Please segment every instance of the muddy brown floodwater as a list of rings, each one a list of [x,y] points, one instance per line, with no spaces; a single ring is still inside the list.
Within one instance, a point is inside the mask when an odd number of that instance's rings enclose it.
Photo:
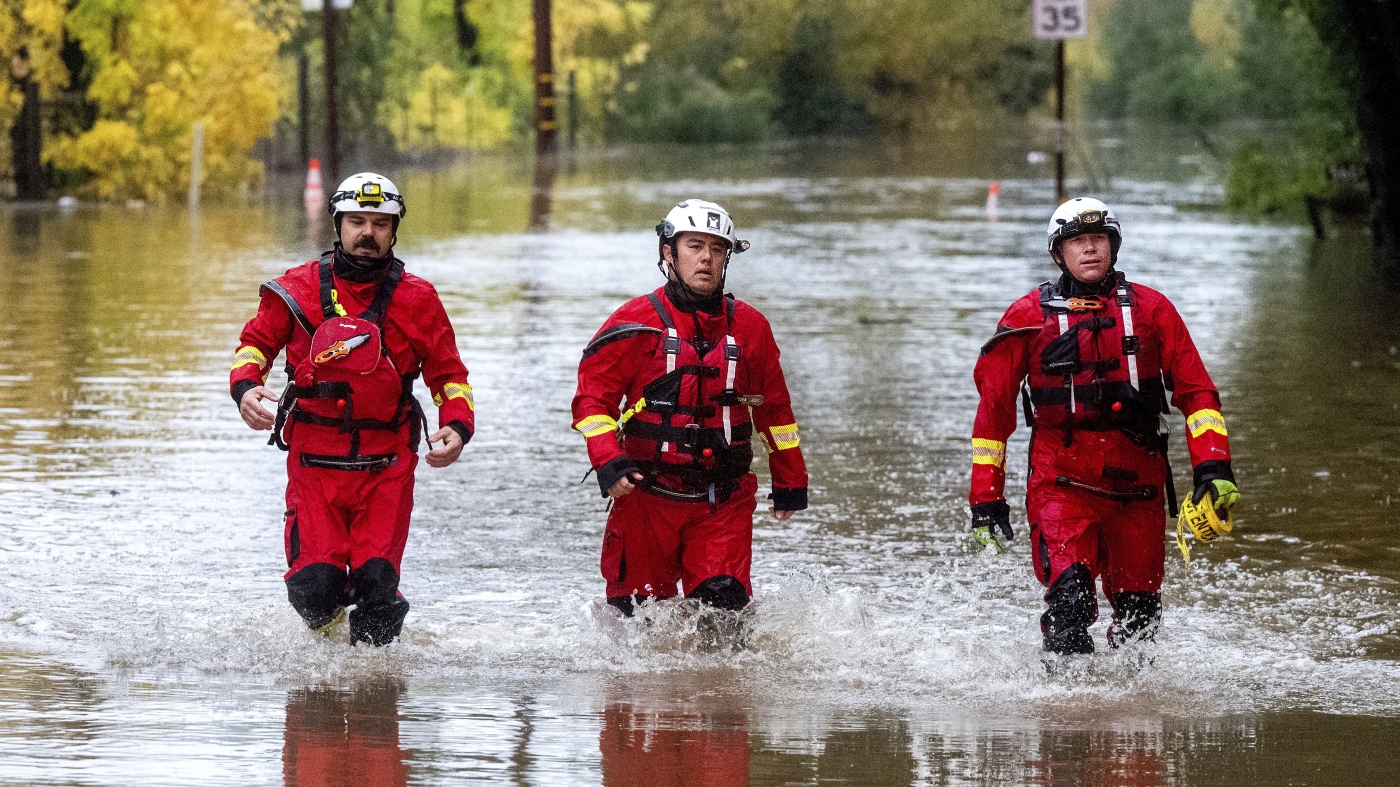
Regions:
[[[1039,660],[1040,595],[1023,542],[1005,556],[974,552],[965,535],[973,361],[1007,304],[1053,273],[1041,245],[1052,192],[1046,170],[1025,164],[1026,140],[937,142],[924,149],[838,144],[719,150],[647,148],[588,155],[565,166],[548,191],[532,192],[529,164],[488,158],[440,172],[394,172],[411,206],[398,252],[442,293],[477,395],[479,430],[458,465],[419,471],[418,501],[402,586],[414,605],[401,643],[376,651],[318,639],[305,630],[284,599],[281,536],[283,457],[239,421],[225,386],[238,328],[255,310],[257,285],[325,246],[328,223],[307,215],[293,182],[247,208],[207,207],[198,217],[168,206],[5,207],[0,213],[0,254],[8,282],[0,334],[0,784],[297,784],[760,785],[1097,784],[1110,785],[1391,784],[1400,761],[1400,540],[1400,327],[1393,298],[1366,282],[1364,238],[1317,243],[1299,226],[1253,222],[1218,210],[1222,188],[1210,162],[1172,138],[1117,138],[1106,131],[1087,141],[1100,163],[1098,193],[1117,206],[1126,232],[1120,268],[1175,300],[1222,391],[1243,496],[1234,537],[1167,566],[1165,633],[1151,655],[1100,652],[1081,669],[1049,678]],[[768,314],[781,346],[812,476],[812,508],[785,522],[756,522],[753,617],[747,650],[698,652],[691,618],[665,607],[647,623],[617,620],[603,603],[596,558],[605,514],[568,414],[579,351],[612,308],[658,283],[652,228],[672,202],[695,195],[730,208],[754,249],[733,262],[730,288]],[[1010,490],[1024,489],[1025,433],[1012,440]],[[1001,179],[999,222],[984,214],[987,184]],[[1177,438],[1177,484],[1189,477]]]

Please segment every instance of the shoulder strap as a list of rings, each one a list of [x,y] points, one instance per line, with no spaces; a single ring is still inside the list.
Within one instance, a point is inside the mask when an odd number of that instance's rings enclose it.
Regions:
[[[403,263],[397,259],[393,259],[378,287],[375,297],[368,308],[361,314],[361,318],[382,325],[388,307],[398,286],[402,279],[404,271]]]
[[[313,334],[315,329],[311,324],[307,316],[295,299],[279,282],[272,280],[261,285],[260,290],[267,290],[277,295],[283,300],[295,320],[309,336]]]
[[[322,255],[319,265],[320,301],[324,319],[330,319],[338,316],[335,310],[335,301],[333,295],[334,282],[333,277],[333,251]]]
[[[653,292],[646,296],[652,305],[666,329],[669,331],[674,331],[675,327],[668,312],[657,295]]]
[[[1121,310],[1123,333],[1123,352],[1127,359],[1130,380],[1130,384],[1134,390],[1140,389],[1139,369],[1137,362],[1137,355],[1140,345],[1140,341],[1135,333],[1133,314],[1135,306],[1135,299],[1131,286],[1127,281],[1125,276],[1120,273],[1116,290],[1116,298]]]

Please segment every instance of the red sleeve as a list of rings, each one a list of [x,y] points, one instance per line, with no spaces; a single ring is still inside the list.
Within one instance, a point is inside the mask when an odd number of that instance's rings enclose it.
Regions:
[[[751,373],[764,402],[752,409],[754,427],[767,447],[775,507],[781,510],[797,510],[806,506],[808,476],[800,445],[800,436],[780,360],[780,353],[768,322],[760,316],[761,330],[758,344],[753,349],[755,362]]]
[[[573,427],[585,437],[591,466],[596,470],[625,454],[618,442],[618,421],[627,391],[637,375],[644,360],[656,351],[658,333],[638,332],[614,341],[603,343],[581,360],[578,371],[578,384],[572,404]],[[643,319],[631,319],[629,303],[613,314],[595,334],[594,341],[611,328],[627,323],[640,324],[649,322]]]
[[[984,347],[974,369],[974,381],[980,397],[972,432],[972,476],[969,500],[972,505],[1004,500],[1006,443],[1016,427],[1019,389],[1029,370],[1030,345],[1034,332],[1016,330],[1038,328],[1042,322],[1038,301],[1024,297],[1012,305],[1003,316],[993,337]]]
[[[257,313],[242,329],[230,373],[230,389],[236,401],[241,398],[241,390],[264,384],[276,358],[290,340],[295,323],[290,311],[280,297],[269,291],[263,290]]]
[[[1206,461],[1229,462],[1231,458],[1226,427],[1217,390],[1207,372],[1186,326],[1173,305],[1164,296],[1154,313],[1161,341],[1162,366],[1173,405],[1186,415],[1187,444],[1193,468]]]
[[[439,410],[439,429],[455,421],[461,423],[474,433],[474,396],[468,380],[468,371],[460,357],[453,328],[437,293],[431,285],[423,281],[428,296],[418,305],[419,315],[416,321],[420,328],[419,335],[414,340],[415,350],[422,358],[422,376]]]

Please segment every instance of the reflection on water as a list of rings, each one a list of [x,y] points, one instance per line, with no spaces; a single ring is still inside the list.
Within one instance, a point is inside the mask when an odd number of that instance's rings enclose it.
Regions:
[[[302,688],[288,692],[282,761],[285,784],[289,787],[353,787],[359,784],[392,787],[408,784],[409,755],[399,744],[399,686],[389,683],[367,685],[344,691],[324,687]]]
[[[619,703],[604,708],[599,744],[602,760],[602,782],[605,787],[745,787],[749,786],[750,748],[747,720],[741,713],[713,715],[708,714],[650,713],[629,704]]]
[[[1050,274],[1041,245],[1050,187],[1013,138],[988,145],[948,138],[923,151],[843,144],[716,152],[652,148],[581,159],[541,190],[530,162],[484,158],[453,172],[393,173],[411,203],[397,252],[443,294],[477,393],[479,430],[458,466],[423,472],[402,582],[416,601],[402,643],[378,652],[314,638],[285,604],[279,529],[284,458],[240,424],[225,389],[236,331],[255,309],[257,285],[328,245],[329,221],[302,205],[298,191],[244,209],[206,205],[197,224],[172,208],[11,209],[0,251],[13,288],[0,320],[0,545],[9,579],[0,600],[0,779],[39,784],[348,783],[371,769],[390,784],[665,784],[1098,784],[1370,783],[1385,780],[1378,752],[1400,735],[1400,548],[1391,537],[1400,488],[1392,447],[1400,436],[1396,308],[1355,270],[1363,248],[1344,239],[1316,249],[1300,229],[1247,222],[1212,211],[1220,183],[1162,143],[1128,143],[1143,159],[1115,161],[1110,195],[1127,227],[1123,266],[1134,278],[1173,296],[1222,389],[1244,495],[1235,536],[1167,569],[1166,631],[1146,668],[1136,654],[1101,653],[1075,673],[1048,679],[1038,659],[1040,597],[1023,547],[1001,557],[970,551],[965,534],[972,362],[1005,305]],[[618,302],[656,286],[654,224],[670,203],[701,194],[730,206],[755,244],[731,269],[730,284],[769,316],[781,345],[813,479],[813,508],[787,522],[760,521],[755,532],[756,599],[747,651],[695,653],[690,618],[663,607],[650,623],[618,620],[602,602],[596,552],[604,515],[567,413],[579,350]],[[1000,221],[985,221],[986,183],[1001,180]],[[1024,433],[1011,447],[1011,490],[1023,485]]]

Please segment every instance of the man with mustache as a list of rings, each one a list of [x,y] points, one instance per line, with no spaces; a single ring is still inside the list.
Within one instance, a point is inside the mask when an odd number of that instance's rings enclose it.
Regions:
[[[1165,553],[1162,486],[1172,489],[1166,459],[1165,418],[1168,402],[1186,415],[1187,445],[1194,471],[1194,504],[1207,500],[1225,518],[1238,500],[1226,428],[1217,391],[1176,308],[1159,292],[1131,282],[1115,268],[1122,239],[1119,221],[1103,202],[1076,197],[1056,209],[1047,228],[1048,252],[1063,274],[1016,301],[1003,316],[992,339],[985,344],[973,374],[980,398],[972,434],[973,464],[970,500],[974,538],[981,544],[1000,548],[996,532],[1011,540],[1010,509],[1004,498],[1006,441],[1017,425],[1018,397],[1032,431],[1027,502],[1034,571],[1046,589],[1042,627],[1044,651],[1054,654],[1084,654],[1095,650],[1087,628],[1099,617],[1094,580],[1098,576],[1114,614],[1107,641],[1112,648],[1134,640],[1152,640],[1159,626]]]
[[[257,315],[244,326],[230,376],[231,393],[245,422],[255,430],[273,430],[270,441],[289,451],[285,546],[288,570],[284,576],[291,604],[310,628],[327,635],[349,608],[350,642],[386,645],[398,636],[410,605],[398,590],[400,565],[408,533],[418,446],[426,421],[412,386],[421,374],[439,410],[439,429],[429,436],[428,466],[439,468],[455,463],[474,430],[474,401],[451,324],[432,284],[408,272],[392,252],[406,205],[395,184],[379,174],[362,172],[345,180],[329,200],[338,240],[332,250],[263,285]],[[264,386],[274,358],[285,348],[289,385],[280,397]],[[275,415],[262,406],[263,399],[279,403]]]
[[[753,433],[759,433],[767,450],[773,482],[771,514],[780,521],[807,507],[807,476],[792,408],[771,326],[760,312],[723,291],[731,254],[747,250],[749,243],[737,239],[731,215],[714,203],[692,199],[677,204],[657,227],[659,262],[667,282],[651,294],[628,301],[607,320],[583,352],[572,409],[575,429],[584,435],[603,496],[613,499],[603,542],[601,565],[608,603],[630,617],[637,602],[675,597],[677,590],[715,609],[739,611],[750,601],[751,546],[758,480],[750,470]]]

